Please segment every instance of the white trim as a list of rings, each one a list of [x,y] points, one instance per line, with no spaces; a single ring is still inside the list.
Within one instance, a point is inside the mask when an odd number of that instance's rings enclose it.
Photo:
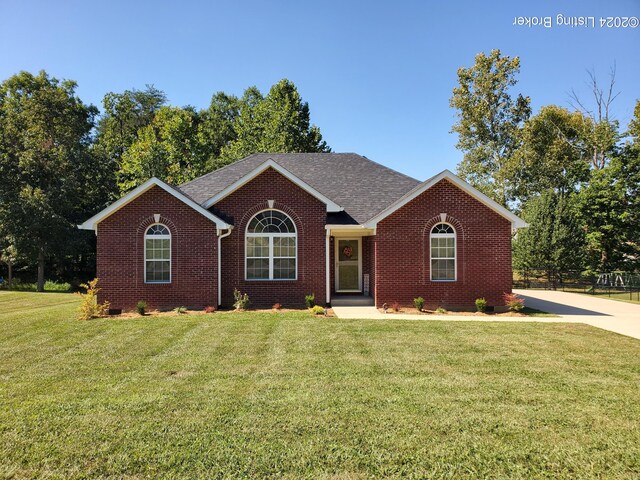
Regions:
[[[217,286],[218,298],[218,307],[222,306],[222,294],[221,285],[222,281],[221,260],[222,259],[221,252],[221,242],[222,238],[228,237],[232,232],[232,228],[229,228],[226,233],[222,234],[222,229],[217,228],[218,243],[217,262],[218,282]]]
[[[144,236],[144,247],[143,251],[144,271],[144,283],[152,285],[157,284],[159,285],[172,283],[172,238],[171,231],[168,226],[159,222],[157,222],[150,225],[145,229]],[[169,281],[147,281],[147,271],[146,266],[148,261],[165,261],[168,259],[147,259],[147,233],[154,225],[161,225],[169,231],[169,235],[152,235],[148,238],[152,240],[159,239],[169,239]]]
[[[330,306],[331,300],[330,273],[330,230],[327,229],[325,239],[325,277],[326,299],[326,304]]]
[[[457,282],[457,269],[458,265],[457,261],[458,255],[458,251],[457,232],[454,226],[450,222],[441,221],[432,226],[429,232],[429,280],[436,283],[447,282]],[[433,279],[432,260],[432,238],[440,238],[454,238],[454,279]],[[450,226],[453,230],[454,234],[440,234],[442,233],[435,234],[431,233],[435,225],[445,224]],[[435,259],[437,260],[441,259],[446,260],[451,260],[451,257],[439,257]]]
[[[249,219],[245,228],[244,245],[244,277],[245,281],[254,282],[264,281],[268,282],[277,281],[296,281],[298,278],[298,239],[297,228],[294,221],[286,212],[276,209],[264,209],[258,212]],[[269,257],[250,257],[253,258],[267,258],[269,261],[269,278],[255,278],[249,279],[247,276],[247,261],[249,257],[247,255],[247,238],[262,238],[267,236],[269,244]],[[294,238],[295,242],[295,271],[295,278],[273,278],[273,267],[275,258],[293,258],[291,257],[274,257],[273,252],[273,240],[275,237],[282,238]],[[265,211],[276,211],[286,216],[291,222],[294,228],[294,233],[282,233],[278,232],[270,233],[249,233],[248,228],[251,222],[256,216]]]
[[[215,223],[218,228],[225,229],[231,228],[231,226],[207,210],[156,177],[153,177],[143,184],[139,186],[86,221],[78,226],[79,229],[93,230],[97,232],[97,225],[102,221],[153,187],[157,186],[192,208],[207,218]]]
[[[289,180],[326,205],[326,212],[339,212],[345,209],[340,206],[318,191],[300,179],[271,159],[268,159],[256,168],[239,179],[202,204],[204,208],[209,208],[241,187],[262,173],[269,168],[272,168]]]
[[[503,217],[510,221],[514,230],[520,228],[528,226],[523,220],[458,177],[448,170],[444,170],[439,174],[424,182],[365,223],[364,226],[368,228],[375,228],[379,222],[411,201],[436,184],[443,179],[446,179]]]
[[[352,238],[334,238],[335,258],[335,291],[338,293],[357,293],[362,292],[362,261],[363,257],[362,246],[362,237],[356,237]],[[350,289],[339,289],[339,269],[338,267],[340,262],[339,259],[339,242],[342,240],[356,240],[358,243],[358,290]]]

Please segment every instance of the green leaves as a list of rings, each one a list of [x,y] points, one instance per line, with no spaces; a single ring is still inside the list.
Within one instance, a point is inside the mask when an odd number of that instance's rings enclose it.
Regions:
[[[529,97],[518,95],[514,102],[509,91],[517,83],[515,76],[519,71],[519,59],[501,55],[500,50],[494,50],[487,56],[482,52],[475,57],[475,65],[467,69],[461,67],[458,71],[458,87],[454,88],[450,105],[457,110],[458,120],[451,130],[459,135],[456,147],[464,152],[464,159],[458,166],[458,174],[463,178],[505,207],[513,197],[508,172],[513,153],[519,146],[519,134],[523,123],[531,114]]]

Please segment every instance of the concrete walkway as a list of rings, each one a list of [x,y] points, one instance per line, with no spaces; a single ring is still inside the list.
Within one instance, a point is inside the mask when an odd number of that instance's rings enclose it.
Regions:
[[[513,290],[518,294],[525,298],[525,304],[530,307],[559,315],[559,317],[481,317],[481,321],[515,322],[574,323],[583,323],[596,327],[635,338],[640,339],[640,305],[633,304],[566,292],[533,290]],[[338,318],[351,319],[374,319],[467,321],[473,321],[480,318],[468,315],[434,315],[398,314],[383,314],[374,307],[370,306],[334,306],[333,311]]]

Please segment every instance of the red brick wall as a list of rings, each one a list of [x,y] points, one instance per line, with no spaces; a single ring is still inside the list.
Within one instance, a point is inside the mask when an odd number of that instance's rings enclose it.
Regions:
[[[406,306],[413,305],[413,298],[420,296],[425,298],[427,307],[464,308],[474,308],[475,298],[485,297],[489,305],[496,306],[503,305],[502,293],[511,291],[511,223],[448,181],[443,180],[380,222],[376,231],[376,306],[397,301]],[[430,281],[429,248],[429,235],[432,226],[439,222],[441,213],[447,213],[447,221],[455,227],[457,236],[457,282],[434,282]]]
[[[146,301],[150,309],[172,309],[179,306],[199,308],[209,305],[217,305],[217,240],[215,224],[159,187],[152,188],[98,224],[97,247],[97,273],[101,290],[99,297],[100,302],[108,300],[114,309],[132,310],[140,299]],[[154,214],[161,214],[160,222],[168,227],[172,234],[171,247],[172,267],[170,284],[144,284],[144,235],[148,226],[155,223]]]
[[[314,293],[318,304],[325,304],[325,241],[326,205],[272,169],[268,169],[257,177],[214,205],[212,211],[233,223],[234,228],[230,236],[222,240],[222,304],[230,307],[233,303],[233,291],[234,287],[249,295],[253,305],[259,307],[270,307],[277,302],[285,306],[303,306],[305,294]],[[249,281],[245,280],[245,244],[244,240],[247,224],[254,215],[260,211],[269,208],[267,200],[275,200],[274,208],[282,211],[291,217],[296,227],[298,235],[298,280],[261,281],[257,280]]]

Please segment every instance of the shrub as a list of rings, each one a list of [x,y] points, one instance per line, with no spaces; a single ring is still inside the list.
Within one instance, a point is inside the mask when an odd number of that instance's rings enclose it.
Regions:
[[[234,290],[234,308],[237,310],[248,310],[251,304],[249,297],[247,293],[242,294],[236,287]]]
[[[44,285],[44,290],[47,291],[68,292],[71,290],[71,286],[69,283],[65,282],[59,283],[56,281],[47,280]]]
[[[487,302],[485,298],[477,298],[475,301],[476,308],[478,312],[484,313],[486,311],[487,303]]]
[[[510,310],[518,312],[524,308],[524,299],[516,294],[514,293],[503,293],[503,299],[505,304]]]
[[[216,308],[212,306],[208,306],[204,308],[204,313],[210,314],[215,312],[216,310]]]
[[[97,287],[98,279],[97,277],[85,284],[79,285],[86,290],[85,294],[78,292],[78,295],[82,298],[77,317],[80,320],[88,320],[94,318],[104,317],[108,312],[109,308],[109,302],[105,302],[100,305],[97,301],[97,293],[101,290]]]
[[[415,308],[419,311],[422,311],[425,303],[425,301],[423,297],[419,296],[413,300]]]
[[[315,315],[323,315],[325,314],[325,310],[322,306],[316,305],[310,308],[311,312]]]
[[[313,293],[305,296],[305,304],[307,307],[308,308],[313,308],[315,305],[315,294]]]
[[[145,315],[147,307],[147,303],[146,302],[141,300],[137,302],[136,307],[137,312],[141,315]]]
[[[181,306],[174,309],[174,312],[178,314],[184,314],[187,312],[187,308],[185,306]]]
[[[272,309],[276,310],[280,310],[282,309],[282,305],[279,303],[275,303],[272,307]]]
[[[436,309],[436,313],[441,314],[446,314],[447,312],[447,310],[443,307],[439,307]]]
[[[395,301],[391,303],[391,309],[395,311],[395,312],[399,312],[401,307],[400,303],[397,301]]]

